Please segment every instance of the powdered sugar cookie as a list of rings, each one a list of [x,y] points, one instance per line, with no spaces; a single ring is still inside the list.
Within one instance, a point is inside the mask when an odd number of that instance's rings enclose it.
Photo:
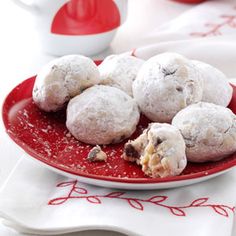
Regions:
[[[70,98],[75,96],[81,93],[85,89],[98,83],[100,79],[99,74],[97,67],[92,60],[86,57],[79,55],[69,55],[54,60],[45,65],[39,73],[36,78],[35,84],[33,90],[33,99],[36,104],[40,108],[45,111],[56,111],[63,107],[64,104],[69,101]]]
[[[179,129],[183,136],[186,144],[186,152],[188,160],[193,162],[197,162],[214,161],[219,160],[228,155],[236,151],[236,117],[230,109],[217,105],[210,103],[201,102],[196,104],[191,105],[182,110],[173,118],[172,123],[175,126]]]
[[[119,88],[120,89],[127,93],[128,95],[132,96],[132,84],[136,77],[138,72],[144,61],[141,59],[137,58],[133,56],[123,54],[121,55],[112,55],[107,57],[98,67],[100,72],[101,78],[102,80],[100,84],[107,85]]]
[[[122,91],[113,87],[100,85],[96,85],[86,90],[81,94],[70,100],[67,109],[67,116],[66,125],[67,127],[74,137],[83,142],[91,144],[104,144],[117,143],[130,136],[135,130],[139,120],[140,114],[136,103],[133,98],[132,98]]]
[[[153,177],[163,177],[179,175],[183,171],[186,166],[187,162],[185,152],[185,143],[183,138],[181,134],[178,129],[171,125],[167,124],[156,123],[152,123],[136,140],[130,141],[125,145],[124,152],[123,156],[125,160],[131,161],[135,161],[142,166],[142,169],[146,175]]]
[[[227,78],[221,71],[214,67],[206,63],[198,61],[191,61],[196,65],[202,75],[203,81],[203,94],[202,101],[212,103],[226,107],[228,106],[231,100],[233,91],[232,87],[227,80]]]
[[[164,53],[153,57],[144,63],[140,70],[136,79],[133,84],[133,95],[141,110],[147,117],[153,121],[162,122],[170,122],[176,113],[190,104],[198,102],[202,99],[203,87],[203,83],[202,78],[195,65],[191,61],[180,55],[175,53]]]

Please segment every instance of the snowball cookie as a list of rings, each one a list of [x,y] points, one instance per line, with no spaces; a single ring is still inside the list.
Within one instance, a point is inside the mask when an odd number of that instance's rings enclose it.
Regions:
[[[69,55],[54,60],[50,62],[42,68],[36,78],[35,84],[33,90],[33,99],[37,106],[43,110],[48,112],[51,111],[56,111],[63,107],[63,106],[70,98],[75,96],[81,93],[85,89],[98,83],[100,79],[99,76],[99,72],[97,67],[91,59],[80,55]]]
[[[144,61],[141,59],[128,55],[123,54],[119,55],[113,55],[109,56],[99,65],[99,69],[102,81],[101,84],[107,85],[119,88],[120,89],[127,93],[128,95],[133,96],[132,89],[132,84],[136,77],[138,72]]]
[[[66,125],[72,135],[80,141],[91,144],[104,144],[117,143],[130,136],[134,132],[139,121],[140,114],[136,103],[133,98],[132,98],[122,91],[113,87],[101,85],[96,85],[86,90],[80,95],[77,96],[70,100],[67,109],[67,116]]]
[[[196,65],[200,72],[202,76],[203,80],[203,94],[202,101],[212,103],[226,107],[228,106],[231,100],[233,91],[232,87],[227,80],[227,78],[221,71],[210,65],[203,62],[193,60],[192,62]]]
[[[165,177],[179,175],[183,171],[186,166],[187,162],[185,151],[185,143],[183,138],[181,134],[177,128],[169,124],[162,123],[152,123],[136,140],[130,141],[125,145],[124,152],[123,156],[125,160],[131,161],[135,161],[142,166],[142,169],[146,175],[153,177]]]
[[[144,63],[138,74],[136,79],[133,84],[133,95],[141,110],[147,117],[153,121],[169,123],[177,112],[189,105],[198,102],[202,99],[203,85],[202,79],[195,65],[191,61],[180,55],[175,53],[164,53],[153,57]]]
[[[172,124],[178,128],[181,132],[185,140],[186,146],[186,153],[188,161],[197,162],[214,161],[219,160],[228,155],[236,151],[236,117],[230,109],[217,105],[210,103],[201,102],[196,104],[191,105],[180,111],[173,119]]]

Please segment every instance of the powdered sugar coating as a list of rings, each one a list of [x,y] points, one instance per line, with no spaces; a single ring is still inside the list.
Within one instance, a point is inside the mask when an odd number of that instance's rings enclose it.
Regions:
[[[186,151],[188,161],[197,162],[214,161],[219,160],[228,155],[236,151],[236,117],[230,109],[217,105],[211,103],[199,102],[199,103],[191,105],[180,111],[173,119],[172,124],[178,128],[181,132],[185,140],[186,146]]]
[[[137,104],[132,98],[122,91],[113,87],[100,85],[96,85],[86,90],[80,95],[77,96],[70,100],[67,109],[67,116],[66,125],[67,127],[74,137],[83,142],[91,144],[104,144],[117,143],[130,136],[135,130],[140,116]]]
[[[221,71],[214,67],[206,63],[199,61],[193,60],[192,62],[196,65],[202,75],[203,81],[203,94],[202,101],[212,103],[226,107],[228,106],[232,98],[232,95],[233,91],[232,87],[227,80],[227,78]]]
[[[81,93],[85,89],[96,84],[100,82],[99,72],[97,67],[91,59],[80,55],[68,55],[54,60],[45,65],[37,75],[33,91],[33,99],[36,104],[40,108],[45,111],[56,111],[62,108],[67,101],[71,98]]]
[[[179,130],[175,127],[169,124],[162,123],[152,123],[138,138],[133,141],[129,141],[125,146],[123,158],[126,160],[131,161],[135,161],[142,166],[142,169],[146,175],[153,177],[162,177],[175,176],[180,174],[184,169],[186,167],[187,161],[185,153],[185,143],[183,138]]]
[[[101,78],[102,80],[100,84],[113,86],[118,88],[122,90],[128,94],[128,95],[133,96],[132,89],[132,84],[136,77],[139,70],[144,62],[144,60],[126,54],[122,54],[120,55],[111,55],[106,58],[98,67],[100,72]]]
[[[164,53],[153,57],[144,63],[138,74],[136,79],[133,84],[133,95],[141,110],[147,117],[153,121],[162,122],[170,122],[176,113],[187,106],[194,103],[198,102],[202,99],[203,87],[203,83],[202,78],[195,65],[191,61],[180,55],[175,53]]]
[[[149,128],[148,135],[148,140],[151,140],[154,145],[156,140],[159,140],[158,144],[154,147],[156,152],[160,159],[159,165],[157,164],[155,159],[150,159],[147,164],[144,156],[141,157],[140,163],[144,172],[150,176],[157,177],[162,177],[175,176],[180,174],[184,169],[186,167],[187,161],[185,153],[185,142],[178,129],[168,124],[153,123]]]

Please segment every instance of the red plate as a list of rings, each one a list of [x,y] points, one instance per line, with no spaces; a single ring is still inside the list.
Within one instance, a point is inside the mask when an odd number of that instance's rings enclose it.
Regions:
[[[164,178],[149,178],[144,175],[139,166],[135,164],[124,161],[121,156],[125,142],[115,145],[109,145],[102,148],[108,155],[108,162],[90,162],[86,160],[87,155],[92,146],[83,144],[70,135],[65,125],[65,110],[55,113],[46,113],[38,109],[32,100],[32,90],[35,80],[35,76],[26,80],[13,89],[7,97],[3,105],[3,119],[6,130],[10,137],[26,152],[32,157],[61,174],[78,178],[84,182],[105,186],[124,188],[135,188],[135,189],[172,187],[184,185],[202,181],[215,176],[236,165],[236,154],[230,156],[218,162],[211,162],[200,164],[189,163],[183,173],[179,176]],[[131,139],[136,136],[148,125],[148,120],[143,116],[136,132]],[[234,92],[230,107],[235,114],[236,111],[236,88],[233,86]]]

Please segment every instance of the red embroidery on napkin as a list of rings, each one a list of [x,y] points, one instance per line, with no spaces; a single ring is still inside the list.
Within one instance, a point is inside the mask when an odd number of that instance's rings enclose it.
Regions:
[[[177,206],[170,205],[165,201],[169,198],[167,196],[163,196],[155,195],[146,199],[139,198],[127,197],[125,192],[122,191],[112,192],[105,195],[90,195],[86,189],[78,186],[78,180],[63,182],[58,184],[57,187],[69,188],[68,195],[52,199],[48,203],[48,205],[59,205],[63,204],[69,200],[76,199],[84,199],[93,204],[102,204],[102,199],[114,199],[127,202],[129,206],[137,210],[143,211],[146,204],[149,204],[155,206],[161,207],[167,209],[172,214],[176,216],[186,216],[186,209],[195,208],[208,208],[213,209],[215,213],[225,217],[229,217],[230,212],[234,213],[236,207],[233,207],[221,204],[212,204],[208,203],[209,197],[200,198],[193,200],[190,204]]]
[[[222,35],[222,29],[226,27],[232,28],[236,28],[236,15],[221,15],[218,17],[222,19],[222,22],[218,23],[206,23],[205,26],[206,27],[208,28],[208,31],[204,32],[193,32],[189,35],[193,36],[202,37],[213,36]],[[236,10],[236,7],[234,7],[234,10]]]

